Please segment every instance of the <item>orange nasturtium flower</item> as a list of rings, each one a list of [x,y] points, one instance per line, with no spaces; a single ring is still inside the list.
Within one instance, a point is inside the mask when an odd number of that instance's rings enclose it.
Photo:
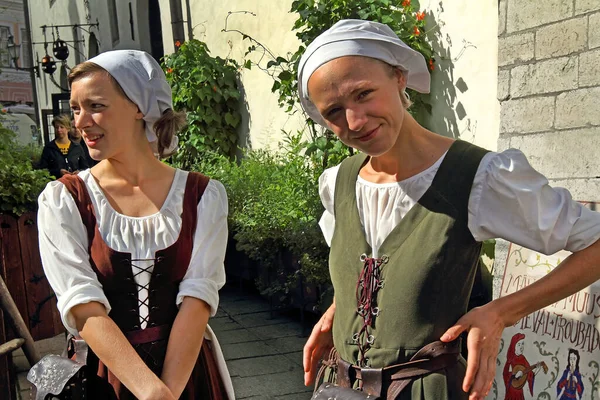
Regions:
[[[169,74],[173,73],[173,68],[168,68],[167,71],[168,75]]]
[[[176,48],[177,47],[180,47],[181,45],[181,43],[178,39],[175,43]]]
[[[419,22],[420,21],[424,20],[425,16],[425,13],[423,12],[417,12],[416,14],[416,18]]]
[[[421,33],[420,32],[418,28],[418,27],[415,26],[413,32],[415,36],[417,36]]]
[[[410,6],[411,2],[411,0],[405,0],[402,2],[402,6],[406,8],[406,7]]]
[[[434,61],[435,60],[431,59],[429,61],[429,68],[432,72],[434,69]]]

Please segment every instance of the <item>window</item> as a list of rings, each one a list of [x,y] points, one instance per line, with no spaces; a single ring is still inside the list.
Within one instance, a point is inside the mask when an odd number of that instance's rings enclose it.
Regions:
[[[10,57],[8,51],[8,38],[10,34],[10,29],[6,26],[0,26],[0,67],[11,68],[11,62]]]
[[[108,0],[108,9],[110,22],[111,36],[113,45],[119,41],[119,36],[118,17],[117,13],[116,0]]]
[[[23,68],[29,68],[32,66],[31,57],[31,48],[29,40],[29,36],[25,28],[20,28],[20,33],[21,53],[20,66]]]

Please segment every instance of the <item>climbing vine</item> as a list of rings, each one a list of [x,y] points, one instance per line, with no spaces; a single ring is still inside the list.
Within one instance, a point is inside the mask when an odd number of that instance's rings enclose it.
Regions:
[[[188,125],[180,135],[180,150],[172,159],[172,164],[188,170],[207,152],[216,153],[231,157],[235,154],[237,141],[237,129],[241,121],[239,102],[241,96],[238,86],[238,65],[234,60],[211,56],[206,43],[196,40],[191,40],[181,44],[177,41],[178,51],[165,57],[163,65],[167,79],[173,90],[174,109],[186,111]]]

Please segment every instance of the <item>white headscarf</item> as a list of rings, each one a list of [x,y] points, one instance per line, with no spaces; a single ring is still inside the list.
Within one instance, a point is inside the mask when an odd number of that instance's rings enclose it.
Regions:
[[[407,87],[422,93],[428,93],[430,89],[430,77],[425,60],[422,54],[412,49],[399,39],[397,35],[385,24],[370,21],[349,19],[339,21],[316,38],[307,48],[300,60],[298,70],[298,88],[301,104],[305,111],[313,121],[327,128],[326,122],[310,99],[308,91],[308,81],[312,74],[322,65],[334,59],[346,56],[363,56],[381,60],[406,72],[407,80]]]
[[[119,84],[129,99],[138,106],[145,122],[146,137],[156,151],[157,136],[153,126],[166,110],[173,108],[172,99],[172,92],[162,69],[156,60],[146,52],[134,50],[116,50],[102,53],[88,61],[96,64],[105,69]],[[165,154],[172,154],[178,147],[178,137],[174,134],[170,144],[164,151]]]

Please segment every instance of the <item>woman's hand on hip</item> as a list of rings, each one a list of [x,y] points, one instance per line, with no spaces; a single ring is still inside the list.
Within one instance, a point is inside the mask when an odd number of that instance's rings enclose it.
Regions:
[[[335,311],[335,300],[334,302],[315,325],[308,340],[303,349],[303,361],[305,386],[309,386],[313,384],[319,367],[319,362],[323,356],[333,348],[333,343],[332,328]]]
[[[496,362],[501,336],[504,329],[505,323],[493,301],[481,307],[474,308],[457,321],[457,323],[446,331],[440,340],[444,342],[450,342],[458,338],[462,332],[468,331],[467,342],[468,356],[466,373],[462,387],[465,392],[470,392],[469,400],[481,400],[485,398],[492,386],[495,376]]]

